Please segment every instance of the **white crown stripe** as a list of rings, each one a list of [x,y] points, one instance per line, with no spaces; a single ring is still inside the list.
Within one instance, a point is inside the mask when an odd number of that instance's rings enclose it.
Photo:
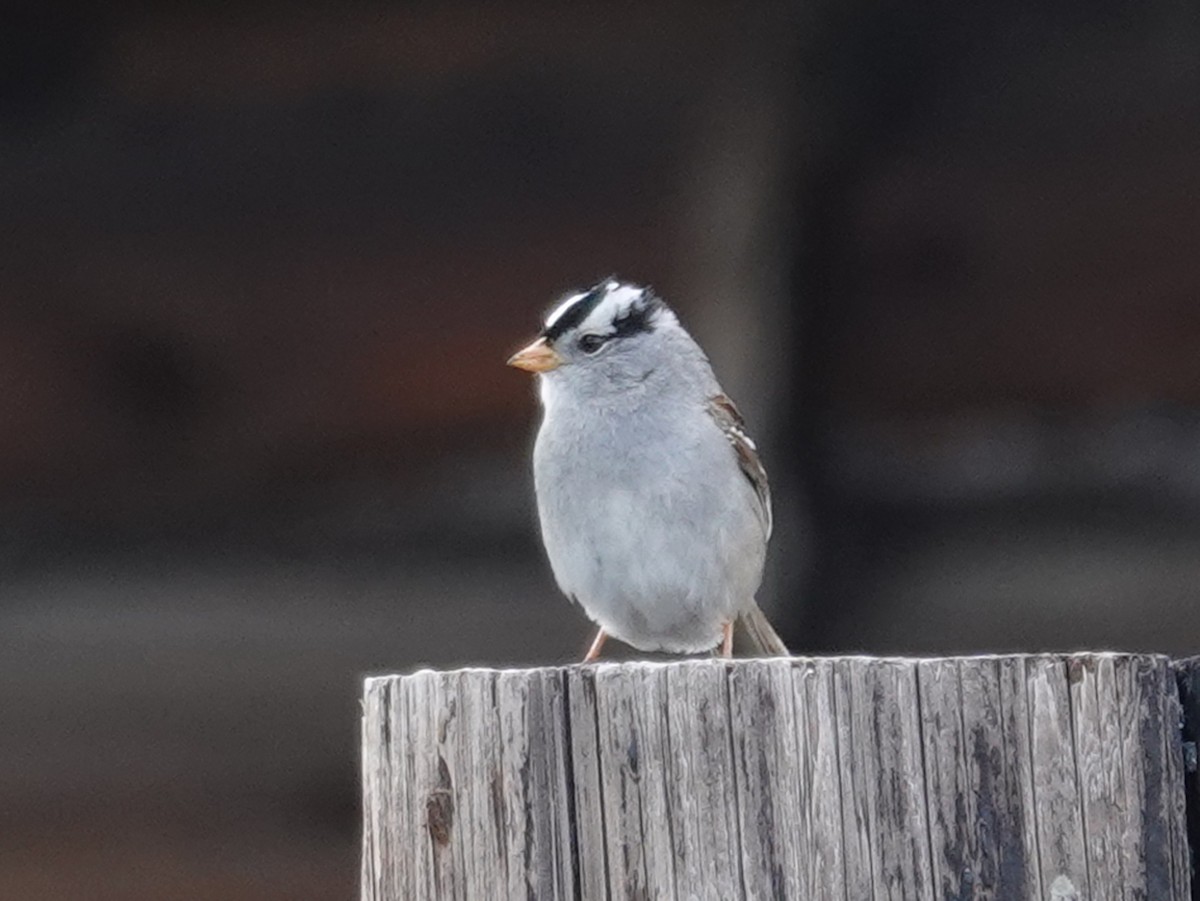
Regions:
[[[609,282],[605,296],[579,327],[581,331],[610,332],[614,322],[642,297],[644,289],[640,287]]]
[[[565,300],[546,317],[544,324],[546,328],[552,327],[565,313],[569,308],[582,299],[587,296],[587,292],[582,292],[571,296]]]

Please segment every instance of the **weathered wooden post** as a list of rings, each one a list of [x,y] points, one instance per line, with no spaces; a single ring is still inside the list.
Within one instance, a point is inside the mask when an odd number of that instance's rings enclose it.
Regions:
[[[363,901],[423,899],[845,899],[996,899],[1137,899],[1181,901],[1190,897],[1179,698],[1171,662],[1157,655],[1083,654],[929,659],[832,658],[643,663],[501,671],[476,669],[368,679],[363,724],[364,808]]]

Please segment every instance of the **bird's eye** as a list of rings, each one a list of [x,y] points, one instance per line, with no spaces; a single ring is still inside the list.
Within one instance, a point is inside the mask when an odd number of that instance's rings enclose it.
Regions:
[[[587,354],[594,354],[608,341],[605,336],[594,334],[585,334],[578,339],[577,344],[580,350]]]

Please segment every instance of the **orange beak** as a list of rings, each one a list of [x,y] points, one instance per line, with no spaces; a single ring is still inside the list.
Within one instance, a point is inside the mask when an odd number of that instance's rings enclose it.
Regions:
[[[564,362],[562,358],[549,344],[544,337],[537,339],[507,360],[507,365],[528,371],[537,373],[550,371],[559,367]]]

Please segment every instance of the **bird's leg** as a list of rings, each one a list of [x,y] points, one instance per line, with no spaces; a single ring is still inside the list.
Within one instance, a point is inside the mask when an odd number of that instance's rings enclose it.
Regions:
[[[733,621],[725,623],[722,627],[722,640],[719,653],[719,656],[727,659],[732,657],[733,641]]]
[[[596,661],[599,657],[602,649],[608,636],[604,629],[599,628],[582,662],[587,663]]]

